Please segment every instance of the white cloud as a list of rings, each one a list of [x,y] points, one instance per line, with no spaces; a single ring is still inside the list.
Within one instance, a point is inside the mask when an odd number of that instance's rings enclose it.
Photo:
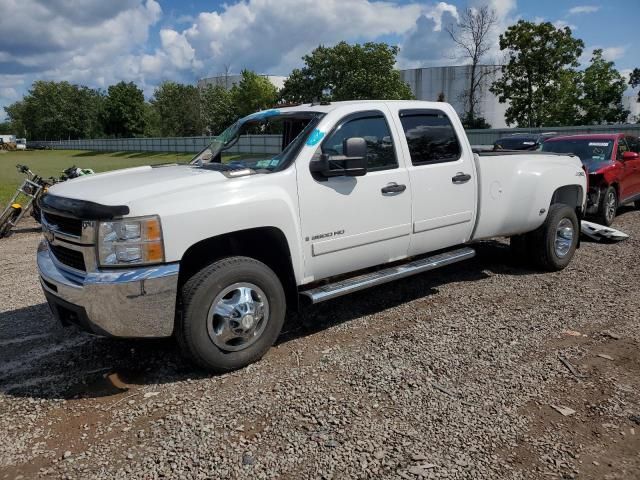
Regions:
[[[565,29],[563,28],[568,27],[573,31],[579,30],[577,26],[568,22],[564,20],[557,20],[553,22],[554,26],[559,29]]]
[[[602,55],[605,60],[614,62],[619,59],[623,57],[626,53],[629,46],[627,45],[604,47],[600,45],[592,45],[594,46],[589,46],[584,49],[582,54],[579,59],[580,64],[584,67],[588,66],[593,56],[593,51],[597,49],[601,49],[603,51]]]
[[[235,72],[247,66],[266,73],[287,73],[291,68],[300,64],[300,57],[320,44],[333,44],[343,39],[354,40],[373,40],[384,35],[402,35],[413,27],[416,19],[422,14],[429,15],[438,21],[443,12],[456,8],[443,2],[431,7],[415,3],[399,5],[390,2],[361,0],[327,0],[320,2],[313,0],[249,0],[225,6],[219,11],[205,12],[200,13],[191,27],[178,33],[186,39],[195,51],[197,60],[202,62],[204,71],[211,73],[221,72],[223,65],[230,65]]]
[[[7,99],[9,100],[14,99],[18,97],[18,94],[16,89],[12,87],[0,87],[0,99]]]
[[[417,19],[413,28],[406,34],[398,61],[400,68],[412,68],[448,65],[458,65],[462,63],[468,63],[468,59],[462,57],[446,31],[441,27],[455,24],[459,17],[459,12],[451,5],[439,4],[432,9],[431,14],[424,14]],[[486,64],[500,63],[503,55],[499,48],[499,34],[516,21],[515,13],[517,6],[516,0],[471,0],[468,7],[475,10],[487,5],[496,15],[496,24],[489,37],[491,48],[483,60]]]
[[[0,74],[21,74],[44,79],[65,80],[97,86],[102,86],[121,79],[135,79],[139,68],[131,62],[131,56],[146,44],[150,27],[161,18],[161,6],[154,0],[123,0],[96,2],[81,0],[80,5],[66,0],[54,0],[44,4],[35,0],[0,0],[0,10],[4,12],[11,11],[12,15],[0,15]]]
[[[606,60],[611,61],[615,61],[623,57],[627,50],[627,46],[615,46],[611,47],[607,47],[603,48],[603,56]]]
[[[459,20],[457,9],[454,5],[448,4],[444,2],[439,2],[436,6],[432,11],[425,13],[426,18],[430,19],[434,22],[434,26],[433,30],[437,32],[442,30],[442,19],[445,12],[452,16],[455,20]]]
[[[195,58],[195,50],[189,43],[185,36],[173,30],[167,29],[161,29],[160,34],[161,44],[164,51],[167,55],[173,66],[179,69],[185,69],[191,67],[197,68],[201,64]]]
[[[600,6],[587,5],[584,5],[580,6],[576,6],[569,9],[569,14],[572,15],[583,14],[594,13],[600,10]]]
[[[448,32],[441,27],[444,21],[445,27],[456,22],[459,14],[448,11],[442,11],[439,17],[423,14],[415,22],[415,26],[408,32],[402,45],[398,61],[400,68],[415,68],[436,65],[454,64],[459,62],[458,54]]]

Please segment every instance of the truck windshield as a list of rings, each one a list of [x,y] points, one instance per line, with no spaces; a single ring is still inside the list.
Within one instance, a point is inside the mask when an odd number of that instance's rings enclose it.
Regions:
[[[613,139],[576,138],[576,139],[549,140],[543,143],[541,150],[546,152],[563,153],[570,153],[578,156],[587,167],[594,163],[604,162],[611,159],[614,141]]]
[[[203,150],[192,159],[191,164],[204,164],[217,163],[224,169],[250,168],[265,173],[273,172],[287,165],[292,157],[296,155],[310,133],[323,115],[318,112],[289,112],[285,113],[278,110],[267,110],[250,115],[239,120],[219,135]]]

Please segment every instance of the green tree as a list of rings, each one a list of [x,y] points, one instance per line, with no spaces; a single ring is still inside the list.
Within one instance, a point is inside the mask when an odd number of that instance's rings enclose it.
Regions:
[[[461,120],[464,128],[467,129],[490,129],[491,126],[486,120],[483,116],[479,116],[475,115],[470,112],[464,115]]]
[[[13,134],[15,133],[14,128],[12,123],[8,121],[4,121],[0,122],[0,134]]]
[[[149,102],[145,102],[143,107],[144,123],[144,128],[143,137],[161,137],[162,135],[160,123],[160,117],[158,112],[156,108]]]
[[[401,80],[399,72],[394,68],[399,48],[382,43],[370,43],[350,45],[343,41],[333,47],[318,46],[310,55],[303,56],[305,64],[301,69],[294,69],[284,85],[281,95],[282,99],[289,102],[307,102],[320,99],[337,101],[363,99],[410,99],[414,98],[409,86]]]
[[[520,127],[537,127],[545,125],[574,124],[579,118],[570,119],[566,108],[561,108],[562,115],[558,118],[558,104],[567,105],[579,105],[580,90],[568,88],[567,83],[578,67],[578,60],[584,47],[583,41],[573,37],[570,28],[557,28],[548,22],[536,23],[520,20],[500,35],[500,49],[508,52],[508,63],[502,67],[502,77],[494,82],[490,90],[497,95],[501,103],[510,102],[505,115],[508,124],[516,124]]]
[[[159,119],[159,128],[161,136],[193,136],[202,134],[202,129],[200,115],[200,102],[198,89],[194,86],[181,84],[174,82],[167,81],[162,83],[155,89],[152,104]]]
[[[9,119],[6,123],[9,127],[10,131],[2,132],[8,134],[14,134],[21,137],[28,135],[24,125],[25,113],[25,104],[23,99],[3,108],[4,109]]]
[[[143,91],[136,86],[133,82],[126,82],[122,81],[114,85],[108,87],[107,95],[104,100],[103,119],[105,133],[119,137],[131,137],[140,135],[144,132],[145,124],[145,103]]]
[[[276,103],[278,99],[278,92],[275,86],[266,78],[248,70],[243,70],[241,76],[241,80],[231,88],[230,97],[235,111],[240,118],[257,111],[273,107]]]
[[[208,85],[200,90],[201,109],[202,119],[205,128],[211,135],[217,135],[234,122],[239,117],[238,110],[234,102],[233,96],[231,92],[221,85]]]
[[[625,79],[615,68],[613,62],[607,61],[603,58],[603,53],[602,49],[595,49],[590,64],[584,71],[583,82],[584,97],[581,102],[583,113],[583,124],[624,123],[630,112],[624,108],[622,101],[624,93],[627,87]]]
[[[31,139],[88,138],[102,135],[102,128],[100,118],[103,105],[103,96],[101,92],[84,86],[74,85],[67,82],[36,81],[23,99],[5,108],[10,120]]]
[[[544,125],[554,127],[572,125],[577,125],[582,123],[582,115],[580,107],[580,100],[583,94],[582,80],[583,78],[583,72],[568,69],[561,72],[556,80],[556,94],[553,102],[547,102],[545,109],[545,118]]]

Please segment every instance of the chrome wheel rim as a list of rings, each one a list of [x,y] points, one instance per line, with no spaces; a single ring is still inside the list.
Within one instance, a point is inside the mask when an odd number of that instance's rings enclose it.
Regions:
[[[568,254],[572,246],[575,233],[572,221],[568,218],[563,218],[559,223],[556,230],[555,245],[555,252],[558,257],[563,258]]]
[[[269,304],[265,293],[256,285],[249,283],[236,283],[225,288],[215,298],[208,312],[207,327],[209,335],[213,343],[222,350],[232,352],[246,349],[257,341],[265,330],[269,316]]]
[[[614,192],[610,191],[607,195],[605,202],[605,214],[607,221],[611,221],[615,217],[616,209],[616,197]]]

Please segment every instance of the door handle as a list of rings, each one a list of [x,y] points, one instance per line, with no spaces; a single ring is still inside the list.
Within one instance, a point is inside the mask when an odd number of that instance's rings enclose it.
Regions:
[[[452,178],[452,183],[456,184],[460,184],[468,182],[471,179],[471,175],[463,173],[464,172],[459,172],[453,177]]]
[[[407,186],[403,184],[399,184],[393,183],[382,188],[381,191],[383,194],[394,193],[400,193],[405,191]]]

